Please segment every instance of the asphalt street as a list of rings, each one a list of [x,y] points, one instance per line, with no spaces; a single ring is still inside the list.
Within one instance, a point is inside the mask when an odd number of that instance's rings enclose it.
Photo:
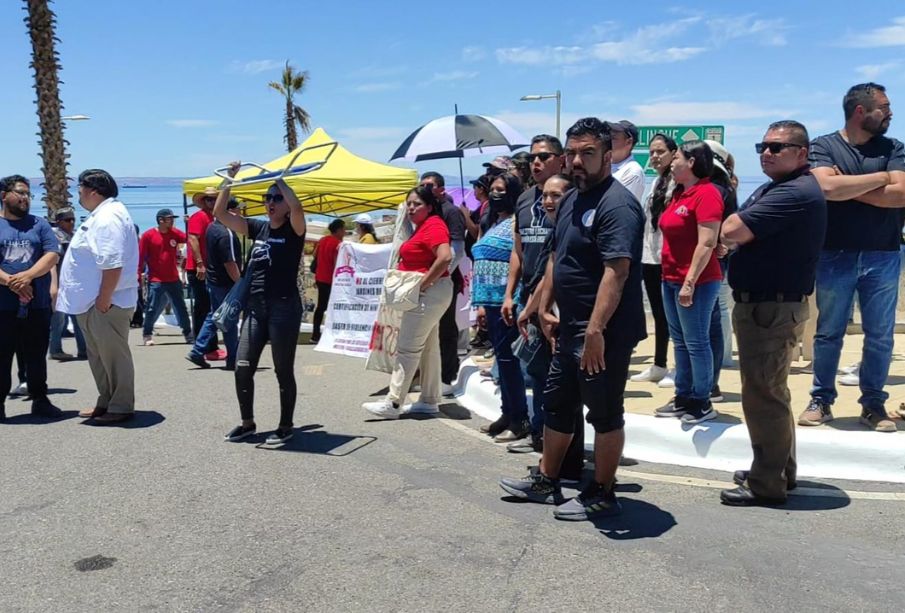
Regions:
[[[619,479],[623,516],[591,523],[557,522],[550,507],[510,502],[496,483],[501,476],[520,476],[534,457],[509,454],[476,431],[481,422],[453,403],[438,418],[371,421],[358,405],[384,391],[388,376],[364,370],[362,361],[299,348],[296,364],[299,390],[295,437],[280,449],[260,445],[278,418],[278,397],[268,349],[257,377],[258,437],[247,443],[225,443],[221,437],[239,420],[232,374],[217,368],[201,371],[183,359],[187,349],[179,336],[160,336],[157,347],[135,347],[139,418],[125,427],[95,427],[74,416],[96,400],[87,362],[51,363],[49,378],[54,402],[67,411],[67,419],[49,424],[30,418],[26,401],[8,399],[8,422],[0,425],[0,611],[697,611],[905,611],[905,540],[903,486],[877,483],[801,482],[806,491],[783,508],[730,508],[719,505],[717,488],[731,479],[729,474],[641,463],[625,469]]]

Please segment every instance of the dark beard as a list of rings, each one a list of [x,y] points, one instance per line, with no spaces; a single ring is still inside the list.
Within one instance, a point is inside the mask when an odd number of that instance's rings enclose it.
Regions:
[[[889,123],[885,119],[878,121],[876,121],[871,118],[864,118],[861,128],[875,137],[884,135],[887,131],[889,127]]]

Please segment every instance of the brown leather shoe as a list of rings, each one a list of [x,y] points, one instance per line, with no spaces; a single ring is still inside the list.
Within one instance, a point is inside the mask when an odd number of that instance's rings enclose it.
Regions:
[[[128,421],[134,417],[134,413],[110,413],[105,411],[104,413],[94,418],[94,422],[98,424],[108,425],[116,424]]]
[[[86,409],[79,412],[78,415],[81,418],[90,419],[99,417],[103,415],[107,412],[107,408],[95,407],[94,408]]]

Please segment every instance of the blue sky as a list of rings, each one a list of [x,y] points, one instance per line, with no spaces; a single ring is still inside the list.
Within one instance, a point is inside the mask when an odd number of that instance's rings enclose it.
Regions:
[[[104,167],[119,176],[199,176],[232,159],[267,161],[284,151],[281,98],[267,87],[286,59],[311,73],[308,88],[300,100],[313,121],[360,155],[384,162],[409,133],[432,118],[452,114],[456,102],[461,112],[493,115],[509,122],[527,136],[554,130],[554,101],[519,102],[520,96],[563,90],[563,130],[578,117],[627,118],[639,124],[723,124],[742,176],[760,174],[753,147],[770,121],[788,117],[803,121],[815,136],[842,127],[841,98],[849,85],[871,79],[886,85],[895,111],[905,102],[905,8],[900,1],[874,1],[867,10],[828,10],[828,3],[765,0],[757,3],[643,2],[617,15],[600,2],[525,2],[494,9],[486,2],[459,1],[431,9],[426,2],[260,2],[258,7],[234,0],[137,2],[84,0],[55,2],[62,67],[64,114],[89,114],[93,119],[68,125],[72,174],[87,167]],[[29,45],[20,1],[0,3],[0,20],[7,25],[0,47],[5,134],[0,149],[0,173],[40,174]],[[455,161],[416,164],[416,168],[458,174]],[[905,106],[902,119],[894,118],[889,134],[905,138]],[[465,174],[478,174],[483,157],[465,160]]]

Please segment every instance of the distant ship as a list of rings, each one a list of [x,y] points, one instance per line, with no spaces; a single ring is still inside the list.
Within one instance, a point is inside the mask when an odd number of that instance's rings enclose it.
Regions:
[[[129,185],[122,185],[123,189],[136,189],[147,188],[147,185],[127,184]]]

